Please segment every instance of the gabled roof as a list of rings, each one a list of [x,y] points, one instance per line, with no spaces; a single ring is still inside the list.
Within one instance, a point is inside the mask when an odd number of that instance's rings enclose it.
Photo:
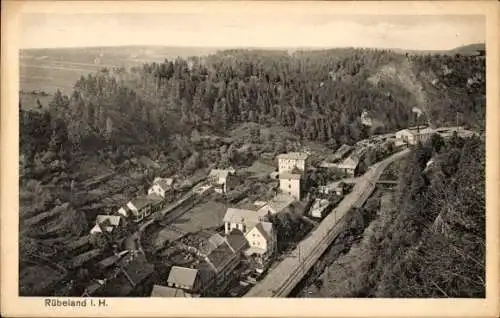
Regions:
[[[146,261],[145,257],[140,257],[138,256],[128,263],[125,269],[126,272],[135,284],[138,284],[154,272],[154,266]]]
[[[188,286],[189,288],[193,288],[195,284],[196,278],[199,270],[190,268],[177,266],[173,266],[170,271],[168,279],[168,283],[177,285]]]
[[[144,197],[140,197],[135,199],[129,202],[138,209],[136,210],[140,210],[142,209],[148,205],[150,204],[150,200],[148,198]]]
[[[179,288],[174,288],[166,286],[156,285],[154,285],[150,296],[153,297],[190,297],[190,295],[183,290]]]
[[[276,213],[282,212],[285,209],[289,206],[294,202],[295,202],[295,198],[291,196],[284,194],[277,194],[274,198],[269,201],[266,205],[262,207],[259,211],[264,214],[265,213],[270,209]]]
[[[248,223],[258,223],[259,221],[265,214],[259,211],[234,208],[228,208],[225,215],[223,219],[224,222],[233,222],[237,223],[241,222]]]
[[[356,168],[358,165],[360,160],[358,156],[351,156],[347,158],[339,165],[339,167],[344,168]]]
[[[255,227],[264,237],[268,243],[269,242],[272,241],[272,223],[268,222],[259,222]]]
[[[244,235],[241,231],[237,229],[233,229],[226,238],[229,245],[235,252],[239,252],[243,250],[247,245],[248,243]]]
[[[225,239],[219,234],[215,233],[206,240],[206,242],[199,247],[199,251],[204,254],[207,255],[209,254],[219,246],[224,243],[225,243]]]
[[[106,222],[107,223],[112,226],[116,226],[115,227],[120,225],[121,217],[120,215],[98,215],[96,219],[96,224],[102,224]]]
[[[222,244],[214,250],[207,256],[207,260],[213,267],[213,268],[216,272],[220,272],[226,265],[233,256],[235,254],[231,248],[228,244]]]
[[[287,160],[305,160],[307,159],[309,155],[307,153],[303,152],[288,152],[290,153],[281,154],[277,156],[278,160],[284,159]]]
[[[161,196],[154,194],[149,194],[151,195],[147,195],[149,196],[147,197],[150,202],[150,203],[155,204],[159,203],[159,202],[163,201],[163,198]]]

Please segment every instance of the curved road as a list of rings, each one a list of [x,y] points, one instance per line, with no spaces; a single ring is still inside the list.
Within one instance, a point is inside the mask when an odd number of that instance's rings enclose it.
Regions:
[[[404,157],[410,153],[410,149],[406,149],[391,156],[386,159],[371,166],[365,174],[359,177],[353,189],[307,238],[299,243],[296,249],[282,261],[243,297],[286,297],[315,263],[333,241],[340,232],[342,226],[337,226],[337,224],[342,223],[342,218],[354,207],[360,207],[368,199],[375,188],[375,184],[389,164]]]

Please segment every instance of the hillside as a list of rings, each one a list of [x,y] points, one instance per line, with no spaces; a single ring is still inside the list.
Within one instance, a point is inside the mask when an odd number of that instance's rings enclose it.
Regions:
[[[485,297],[485,157],[485,144],[478,138],[454,138],[447,142],[435,137],[433,143],[417,149],[397,167],[399,178],[397,190],[372,198],[375,202],[367,203],[363,210],[375,216],[368,223],[359,240],[346,249],[325,270],[322,285],[308,287],[308,297],[362,297],[403,298]]]

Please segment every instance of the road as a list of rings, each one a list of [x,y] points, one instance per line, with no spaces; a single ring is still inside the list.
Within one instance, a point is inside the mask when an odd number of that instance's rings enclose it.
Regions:
[[[365,174],[359,177],[357,182],[351,191],[339,204],[320,224],[307,238],[300,242],[296,249],[282,261],[243,297],[286,297],[301,280],[308,271],[331,244],[336,237],[341,232],[343,217],[354,207],[360,207],[368,199],[375,188],[376,182],[380,177],[389,164],[404,157],[410,153],[410,149],[406,149],[391,156],[386,159],[371,166]]]

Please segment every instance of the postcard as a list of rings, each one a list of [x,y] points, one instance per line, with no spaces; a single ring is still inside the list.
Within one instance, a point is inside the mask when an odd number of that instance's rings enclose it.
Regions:
[[[302,317],[365,316],[464,316],[497,317],[499,313],[498,264],[498,56],[498,3],[489,1],[459,2],[370,2],[102,1],[7,1],[2,3],[2,109],[1,136],[2,316],[100,317],[211,316],[240,317],[298,316]]]

